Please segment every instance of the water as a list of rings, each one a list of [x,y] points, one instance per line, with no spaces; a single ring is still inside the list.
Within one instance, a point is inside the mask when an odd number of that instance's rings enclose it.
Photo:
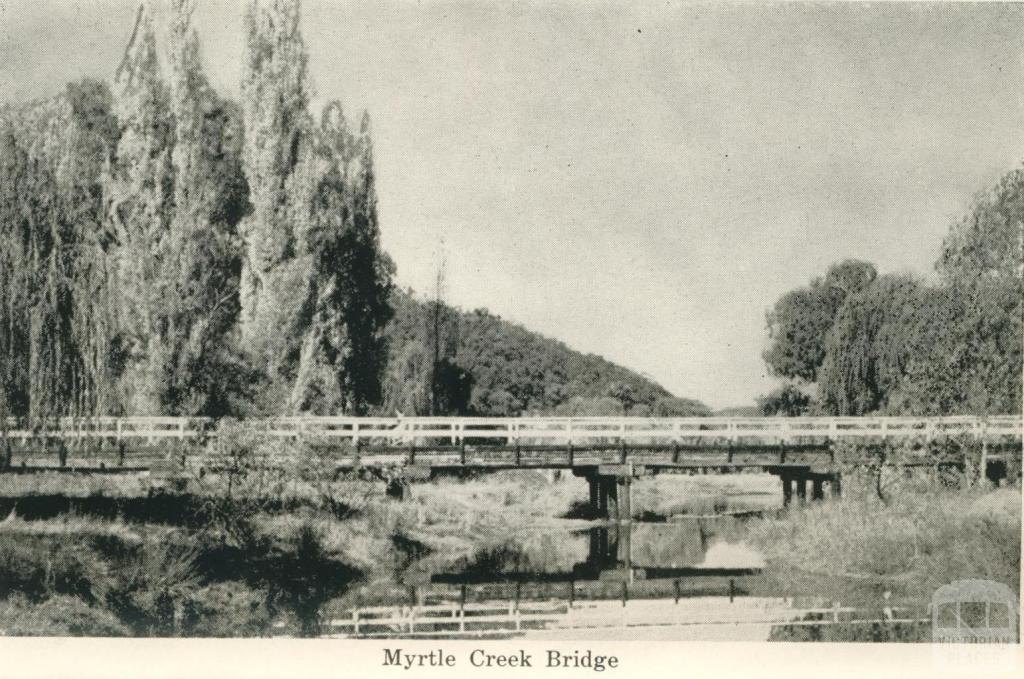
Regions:
[[[743,540],[743,521],[724,517],[665,524],[629,524],[586,529],[519,531],[501,543],[481,547],[471,558],[439,558],[436,554],[412,564],[388,583],[363,583],[324,606],[322,633],[332,636],[456,638],[460,637],[594,639],[662,638],[683,640],[924,639],[929,629],[917,620],[925,616],[917,602],[907,601],[887,583],[840,583],[804,579],[798,582],[769,570],[762,555]]]

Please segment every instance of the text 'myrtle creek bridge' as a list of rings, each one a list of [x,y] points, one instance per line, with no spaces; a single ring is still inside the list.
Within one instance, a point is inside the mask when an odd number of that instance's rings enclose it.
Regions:
[[[476,470],[539,469],[568,470],[589,480],[591,504],[598,515],[627,520],[630,515],[630,483],[637,477],[661,473],[724,473],[753,468],[780,476],[786,503],[796,494],[803,501],[810,483],[812,499],[822,499],[827,486],[834,494],[840,491],[840,469],[855,460],[845,459],[844,441],[871,444],[901,442],[898,457],[881,452],[867,463],[903,466],[970,466],[991,479],[1016,478],[1020,468],[1022,417],[1012,415],[984,417],[711,417],[670,418],[624,417],[288,417],[234,421],[170,417],[99,417],[50,420],[30,426],[10,419],[0,432],[5,467],[11,471],[155,469],[215,468],[224,461],[228,430],[249,432],[275,442],[303,442],[339,470],[390,469],[398,492],[404,491],[409,480]]]

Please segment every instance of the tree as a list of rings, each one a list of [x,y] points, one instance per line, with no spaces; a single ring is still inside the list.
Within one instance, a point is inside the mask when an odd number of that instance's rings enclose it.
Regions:
[[[147,4],[139,6],[134,29],[114,78],[114,98],[119,128],[116,153],[104,179],[106,199],[105,215],[115,239],[111,254],[115,291],[120,300],[117,342],[122,365],[120,379],[122,408],[135,415],[158,415],[162,411],[164,376],[160,327],[168,292],[161,287],[164,278],[161,271],[169,245],[167,238],[174,197],[171,151],[174,141],[174,125],[167,88],[161,77],[152,17]]]
[[[393,262],[381,249],[370,116],[364,111],[355,145],[355,168],[353,172],[353,221],[351,229],[343,233],[337,265],[343,266],[344,286],[349,291],[339,300],[340,314],[350,342],[350,350],[342,355],[340,365],[348,411],[363,415],[371,405],[379,404],[382,399],[381,379],[387,358],[387,346],[384,327],[394,314],[389,302],[392,290]]]
[[[758,398],[757,403],[761,414],[765,416],[782,416],[793,417],[807,415],[811,410],[815,402],[811,396],[792,384],[786,384]]]
[[[372,151],[368,116],[364,115],[358,137],[351,135],[339,102],[335,101],[325,106],[317,136],[315,182],[311,206],[312,222],[304,244],[314,263],[302,320],[305,335],[297,379],[292,394],[293,410],[316,408],[364,415],[371,406],[380,404],[383,397],[382,379],[388,352],[383,329],[393,313],[389,302],[393,264],[380,247]]]
[[[762,356],[773,374],[810,383],[818,381],[818,371],[825,359],[827,336],[839,311],[847,297],[858,292],[873,281],[877,274],[873,265],[856,260],[847,260],[830,266],[824,278],[813,279],[809,286],[789,292],[779,299],[767,316],[770,343]]]
[[[819,393],[823,408],[828,412],[841,415],[861,415],[886,409],[891,395],[899,389],[912,364],[919,360],[926,347],[922,343],[923,331],[936,316],[935,300],[927,288],[909,276],[883,276],[845,301],[827,338],[825,359],[820,370]]]
[[[237,226],[247,206],[247,191],[242,175],[233,110],[214,93],[203,72],[198,36],[191,24],[194,0],[174,0],[175,15],[170,34],[170,108],[174,121],[174,140],[171,157],[174,174],[174,208],[166,238],[161,288],[167,293],[160,321],[164,412],[176,414],[224,415],[230,410],[230,390],[224,386],[237,382],[238,360],[232,351],[231,334],[238,319],[240,260]]]
[[[1024,169],[1016,169],[1003,176],[996,186],[977,195],[971,210],[964,218],[953,224],[943,243],[943,249],[936,267],[947,283],[969,284],[985,279],[1020,283],[1024,278]]]
[[[241,227],[246,250],[241,272],[242,339],[255,364],[266,366],[269,378],[283,395],[290,391],[304,342],[298,300],[308,300],[312,261],[302,246],[309,223],[309,193],[313,185],[308,106],[309,94],[306,51],[299,27],[300,3],[296,0],[252,0],[245,14],[247,40],[242,82],[242,99],[245,145],[243,163],[253,209]]]
[[[88,79],[69,84],[59,97],[6,112],[3,133],[3,150],[0,236],[3,254],[0,296],[3,300],[4,379],[3,410],[37,420],[62,415],[85,415],[107,407],[112,395],[109,355],[115,327],[105,254],[112,241],[104,225],[101,178],[116,141],[117,133],[109,89],[102,83]]]

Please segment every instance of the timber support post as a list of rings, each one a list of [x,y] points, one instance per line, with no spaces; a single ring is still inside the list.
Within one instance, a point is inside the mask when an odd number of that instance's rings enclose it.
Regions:
[[[631,474],[627,473],[617,478],[618,492],[618,516],[616,517],[620,523],[626,523],[631,522],[631,516],[632,512],[631,503],[631,483],[632,481]]]
[[[812,500],[819,501],[824,499],[824,477],[817,476],[812,481]]]
[[[799,504],[803,505],[806,504],[807,498],[807,476],[801,474],[796,477],[796,491]]]
[[[577,468],[573,471],[577,475],[586,477],[589,489],[589,509],[592,516],[622,523],[630,522],[632,513],[631,492],[633,477],[646,473],[647,467],[628,465],[598,465],[593,467]]]
[[[783,494],[783,506],[787,507],[792,503],[793,489],[793,479],[790,475],[784,474],[781,475],[781,479]]]

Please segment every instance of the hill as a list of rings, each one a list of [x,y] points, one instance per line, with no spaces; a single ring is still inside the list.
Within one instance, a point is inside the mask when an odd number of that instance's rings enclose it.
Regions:
[[[710,415],[710,409],[700,401],[675,397],[658,383],[596,355],[578,352],[559,342],[480,309],[467,312],[439,303],[417,299],[411,291],[396,291],[391,298],[395,314],[386,331],[390,358],[384,385],[384,414],[397,410],[407,415],[433,413],[511,416],[526,414],[595,415]]]

